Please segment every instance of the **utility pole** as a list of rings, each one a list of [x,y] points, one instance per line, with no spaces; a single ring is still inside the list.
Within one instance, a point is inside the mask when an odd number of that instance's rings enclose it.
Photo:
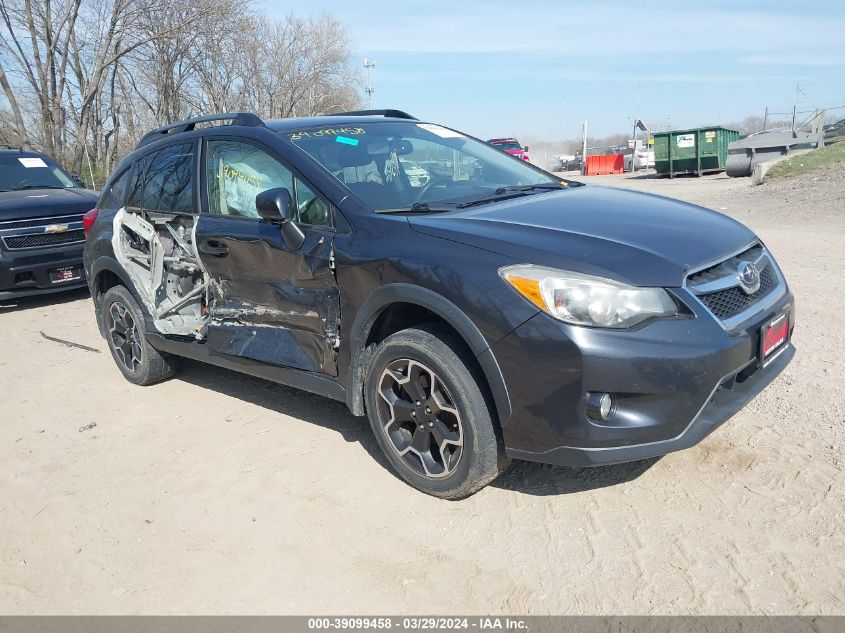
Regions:
[[[587,150],[587,118],[585,117],[582,127],[582,150],[581,154],[582,164],[581,171],[582,175],[586,175],[586,162],[587,158],[586,154]]]
[[[763,128],[763,132],[765,133],[767,129],[768,112],[768,108],[766,105],[764,116]]]
[[[635,173],[635,161],[637,150],[637,138],[638,118],[634,117],[633,129],[632,134],[632,140],[633,144],[631,156],[631,173]]]
[[[376,63],[374,59],[364,58],[363,64],[367,71],[367,84],[365,90],[368,96],[368,109],[370,109],[372,104],[371,100],[374,89],[370,81],[370,70],[374,67]]]

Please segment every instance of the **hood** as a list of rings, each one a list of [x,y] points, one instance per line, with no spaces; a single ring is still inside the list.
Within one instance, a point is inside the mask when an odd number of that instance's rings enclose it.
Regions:
[[[523,149],[505,149],[504,151],[509,154],[515,156],[521,156],[525,153]]]
[[[19,191],[0,192],[0,221],[56,216],[84,213],[96,206],[98,198],[97,194],[87,189],[72,188],[70,189],[30,189]]]
[[[548,193],[533,195],[444,214],[411,216],[409,221],[414,231],[463,243],[507,256],[515,263],[531,263],[610,278],[632,285],[678,287],[689,270],[734,253],[756,239],[754,233],[737,221],[705,208],[665,197],[620,189],[586,185]]]

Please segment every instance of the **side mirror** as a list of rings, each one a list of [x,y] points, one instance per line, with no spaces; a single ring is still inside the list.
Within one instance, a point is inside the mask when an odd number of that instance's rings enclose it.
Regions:
[[[524,149],[525,152],[528,152],[529,150],[529,146],[527,145],[525,145],[523,149]]]
[[[285,244],[292,250],[298,250],[305,241],[305,235],[294,220],[294,213],[292,196],[287,188],[274,188],[259,193],[256,197],[256,208],[259,216],[263,219],[280,225]]]
[[[291,221],[290,210],[293,205],[291,194],[287,188],[274,188],[259,193],[256,197],[256,208],[259,215],[262,219],[272,222],[281,223]]]
[[[71,177],[74,182],[74,183],[83,188],[87,187],[84,181],[79,174],[72,174]]]

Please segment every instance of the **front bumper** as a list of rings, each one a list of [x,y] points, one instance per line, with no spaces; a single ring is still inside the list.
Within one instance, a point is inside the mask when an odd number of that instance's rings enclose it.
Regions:
[[[640,460],[689,447],[699,442],[762,391],[788,364],[796,352],[791,342],[794,313],[792,295],[787,291],[781,298],[742,325],[728,331],[703,307],[693,306],[695,317],[654,321],[636,330],[617,331],[567,326],[541,312],[492,346],[507,385],[513,413],[502,425],[507,456],[519,459],[578,467]],[[757,368],[760,328],[776,315],[786,312],[790,313],[790,343],[763,368]],[[614,411],[606,422],[596,422],[586,415],[585,393],[594,391],[614,394]]]
[[[84,244],[73,244],[73,245],[21,250],[0,250],[0,300],[4,300],[46,294],[84,287],[86,283],[84,270],[82,266],[82,256]],[[51,271],[69,267],[78,268],[81,272],[81,278],[77,280],[53,283],[50,277]]]

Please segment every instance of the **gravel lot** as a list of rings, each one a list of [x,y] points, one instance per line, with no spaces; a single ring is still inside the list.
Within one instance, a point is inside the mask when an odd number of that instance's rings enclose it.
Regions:
[[[814,178],[776,182],[757,187],[721,176],[667,180],[623,177],[591,178],[591,182],[655,192],[710,206],[751,225],[775,253],[797,297],[796,358],[786,372],[750,406],[695,448],[647,462],[583,470],[516,463],[491,486],[463,502],[445,502],[419,494],[387,472],[364,418],[353,418],[342,404],[201,364],[188,364],[176,379],[145,389],[124,382],[96,330],[90,300],[82,293],[0,307],[0,614],[259,613],[786,614],[845,614],[845,393],[845,339],[839,330],[845,305],[841,276],[845,267],[845,173],[831,172]],[[44,338],[41,333],[95,349],[71,347]]]

